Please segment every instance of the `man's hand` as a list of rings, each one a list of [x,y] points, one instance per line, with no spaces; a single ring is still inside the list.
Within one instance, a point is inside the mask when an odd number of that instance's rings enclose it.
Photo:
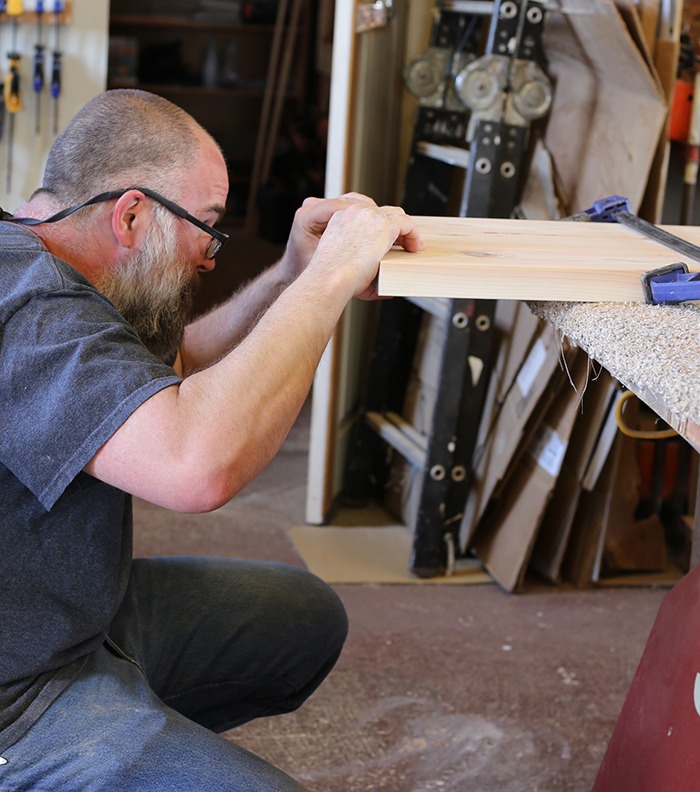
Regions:
[[[413,220],[400,207],[390,206],[379,207],[372,203],[353,201],[346,208],[336,210],[328,220],[308,267],[316,277],[332,281],[339,280],[347,284],[349,290],[348,299],[352,296],[368,299],[376,297],[375,282],[380,261],[394,244],[400,244],[406,251],[415,252],[421,250],[423,245]]]
[[[300,208],[296,211],[285,252],[279,266],[286,271],[288,281],[293,280],[304,270],[316,250],[319,241],[332,217],[337,211],[341,211],[354,204],[366,206],[377,206],[372,199],[359,193],[351,192],[332,199],[324,199],[313,197],[306,198]]]

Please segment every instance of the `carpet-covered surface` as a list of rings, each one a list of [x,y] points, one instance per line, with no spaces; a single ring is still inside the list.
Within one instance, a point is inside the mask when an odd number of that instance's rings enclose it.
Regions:
[[[585,350],[618,379],[643,397],[648,394],[651,406],[656,403],[667,407],[672,415],[680,416],[695,423],[700,423],[700,357],[696,354],[700,335],[700,307],[694,304],[658,305],[623,303],[539,302],[528,304],[535,314],[549,321],[571,341]]]

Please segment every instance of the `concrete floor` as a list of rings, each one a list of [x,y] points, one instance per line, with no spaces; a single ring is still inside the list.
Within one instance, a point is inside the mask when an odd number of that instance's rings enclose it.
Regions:
[[[516,596],[503,593],[495,584],[468,586],[422,585],[345,585],[336,587],[350,614],[350,636],[342,658],[321,689],[296,713],[251,723],[226,735],[294,776],[312,792],[564,792],[589,792],[658,608],[667,590],[650,588],[578,591],[542,588]],[[136,503],[136,554],[207,554],[277,560],[303,565],[285,529],[303,523],[309,410],[305,409],[276,461],[232,503],[209,515],[174,515],[142,502]]]

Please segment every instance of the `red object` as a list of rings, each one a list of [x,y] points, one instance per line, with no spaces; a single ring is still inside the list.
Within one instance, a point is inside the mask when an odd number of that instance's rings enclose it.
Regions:
[[[694,91],[694,83],[676,79],[670,109],[668,135],[670,140],[677,141],[686,142],[688,138]]]
[[[593,792],[696,792],[700,787],[700,565],[682,579],[666,596],[660,608],[593,787]]]

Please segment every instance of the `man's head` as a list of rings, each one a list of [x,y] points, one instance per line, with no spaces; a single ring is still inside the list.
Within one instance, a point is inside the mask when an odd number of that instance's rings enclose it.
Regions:
[[[83,209],[52,227],[45,225],[35,228],[50,249],[67,259],[111,299],[150,349],[163,358],[177,350],[187,318],[198,273],[215,266],[207,256],[211,237],[199,225],[212,226],[223,215],[228,187],[227,166],[217,145],[206,131],[186,112],[161,97],[137,90],[120,90],[101,93],[81,109],[54,143],[48,157],[42,186],[28,203],[54,211],[81,203],[103,192],[125,190],[115,199]],[[149,192],[154,191],[188,212],[190,221],[161,205]]]
[[[184,185],[187,173],[195,164],[202,130],[190,115],[164,98],[143,91],[124,89],[104,92],[95,97],[80,110],[54,142],[47,159],[42,186],[36,194],[47,194],[57,205],[66,206],[77,204],[105,190],[143,184],[167,196],[179,193]]]

